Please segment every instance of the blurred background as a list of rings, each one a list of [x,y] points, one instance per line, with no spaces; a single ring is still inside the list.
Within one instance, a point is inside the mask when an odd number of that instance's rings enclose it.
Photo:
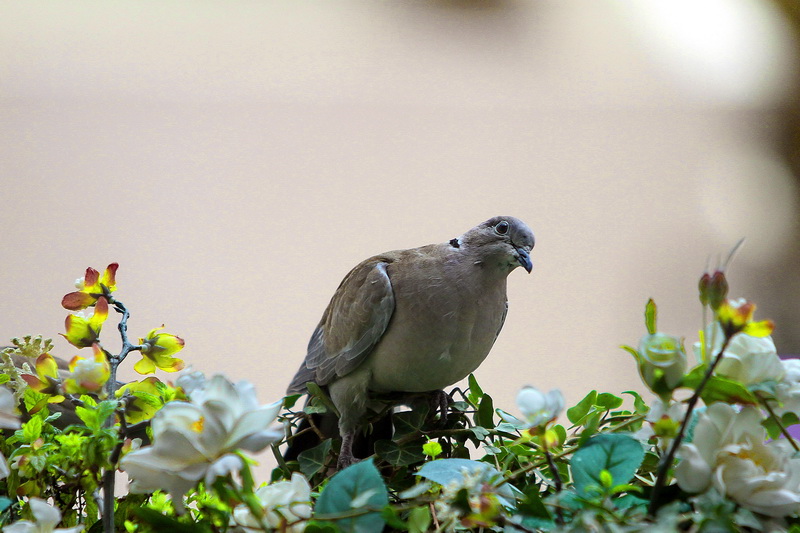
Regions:
[[[521,385],[563,389],[571,405],[593,388],[615,393],[643,389],[632,360],[618,345],[636,344],[643,331],[643,310],[648,297],[659,303],[659,329],[694,342],[701,322],[696,280],[742,237],[747,239],[730,271],[731,293],[757,302],[757,318],[773,318],[779,353],[800,353],[800,256],[798,214],[798,47],[795,11],[767,0],[578,1],[264,2],[167,2],[7,2],[0,20],[0,257],[0,344],[27,333],[56,338],[54,354],[69,359],[78,352],[59,336],[67,313],[58,302],[87,267],[119,262],[117,297],[131,309],[130,332],[134,338],[161,324],[187,340],[181,357],[196,369],[254,381],[263,402],[278,400],[303,358],[308,339],[341,278],[362,259],[383,251],[445,241],[492,216],[505,213],[525,219],[537,235],[532,276],[519,269],[509,277],[510,310],[503,333],[476,376],[498,405],[515,412],[513,397]],[[121,368],[121,379],[135,379],[131,362]],[[104,338],[115,338],[109,321]]]

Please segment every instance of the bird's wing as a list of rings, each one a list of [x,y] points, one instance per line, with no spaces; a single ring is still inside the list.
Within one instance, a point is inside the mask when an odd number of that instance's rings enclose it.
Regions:
[[[361,263],[348,273],[336,291],[309,342],[305,360],[289,387],[289,392],[303,392],[305,383],[312,381],[320,385],[325,385],[357,368],[369,354],[380,339],[388,326],[395,307],[395,301],[391,283],[386,268],[389,257],[376,256]]]

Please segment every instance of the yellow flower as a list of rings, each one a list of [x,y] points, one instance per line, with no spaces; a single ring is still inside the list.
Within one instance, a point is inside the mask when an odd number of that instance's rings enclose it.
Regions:
[[[774,329],[774,323],[770,320],[766,320],[753,323],[752,319],[756,306],[751,302],[741,299],[723,301],[717,311],[717,318],[727,338],[730,339],[734,335],[741,332],[754,337],[764,337],[770,335]]]
[[[79,290],[65,295],[62,300],[62,306],[69,310],[81,310],[94,304],[100,297],[105,296],[107,299],[116,289],[115,275],[118,268],[118,263],[111,263],[105,270],[101,276],[97,270],[90,267],[87,268],[84,278],[77,280],[76,285]]]
[[[100,297],[95,304],[94,312],[91,316],[87,317],[77,314],[72,314],[68,315],[65,322],[66,334],[60,334],[64,337],[73,345],[79,348],[83,348],[91,346],[98,341],[100,332],[103,324],[108,316],[108,303],[105,297]]]
[[[115,394],[119,398],[128,397],[125,406],[125,419],[130,424],[135,424],[152,418],[165,403],[173,399],[186,399],[179,395],[177,389],[173,389],[156,378],[152,376],[141,381],[129,383],[121,387]]]
[[[64,384],[65,391],[69,394],[73,394],[96,393],[101,390],[110,377],[110,366],[106,354],[98,344],[93,344],[94,357],[90,359],[78,356],[73,357],[69,365],[70,375],[65,379]]]
[[[21,374],[22,379],[24,379],[30,388],[36,391],[49,396],[47,403],[57,403],[64,400],[61,389],[61,381],[59,377],[57,364],[54,358],[48,353],[44,353],[38,357],[35,364],[36,376],[28,374]]]
[[[155,333],[159,330],[164,328],[163,324],[161,327],[151,330],[144,339],[139,339],[139,342],[142,346],[141,352],[144,357],[134,365],[134,370],[141,374],[147,374],[155,372],[156,367],[168,372],[175,372],[184,368],[184,361],[171,356],[184,348],[184,340],[174,335],[163,333]]]

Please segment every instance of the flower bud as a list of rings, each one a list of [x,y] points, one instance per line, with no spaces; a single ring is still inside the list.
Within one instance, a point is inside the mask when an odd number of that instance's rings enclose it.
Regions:
[[[702,305],[709,305],[711,309],[716,311],[725,299],[728,292],[728,283],[726,278],[724,272],[720,270],[715,270],[712,275],[707,272],[701,277],[698,285],[699,289],[699,298]]]
[[[661,333],[657,333],[649,335],[645,335],[640,342],[639,349],[639,370],[644,383],[654,392],[660,396],[670,392],[679,386],[684,376],[687,364],[687,359],[681,343],[680,339]]]

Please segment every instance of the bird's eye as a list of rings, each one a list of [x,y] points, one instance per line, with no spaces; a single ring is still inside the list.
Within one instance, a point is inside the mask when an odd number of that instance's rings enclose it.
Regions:
[[[495,226],[495,230],[498,234],[503,235],[507,234],[507,233],[509,229],[509,223],[506,221],[501,221]]]

